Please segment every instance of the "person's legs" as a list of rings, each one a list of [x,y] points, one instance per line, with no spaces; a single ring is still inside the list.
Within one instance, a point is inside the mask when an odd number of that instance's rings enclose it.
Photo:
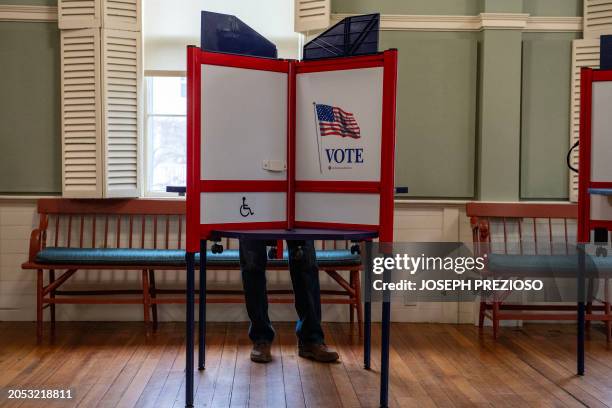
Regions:
[[[318,269],[316,261],[316,254],[313,241],[288,241],[289,265],[295,299],[295,306],[299,319],[296,326],[296,333],[301,343],[311,343],[320,344],[324,342],[324,335],[321,326],[321,311],[320,288]],[[303,254],[300,258],[296,256],[297,250],[301,245]]]
[[[295,306],[299,319],[296,326],[296,331],[299,341],[299,356],[309,358],[324,362],[332,362],[338,360],[338,354],[325,346],[323,331],[321,325],[321,310],[320,287],[318,269],[316,261],[316,254],[313,241],[302,242],[298,241],[288,241],[289,263],[295,299]],[[298,247],[302,247],[302,255],[298,257]]]
[[[264,241],[256,240],[247,240],[241,239],[239,243],[240,262],[245,299],[248,315],[250,319],[249,336],[253,343],[258,344],[264,343],[269,345],[273,341],[275,333],[268,315],[268,306],[265,271],[267,262],[266,246]]]

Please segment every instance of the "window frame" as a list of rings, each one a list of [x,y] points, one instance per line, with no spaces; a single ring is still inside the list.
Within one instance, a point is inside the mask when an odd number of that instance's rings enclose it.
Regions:
[[[149,90],[148,77],[181,77],[186,78],[187,74],[186,71],[156,70],[145,70],[143,80],[144,97],[143,104],[143,154],[144,158],[143,163],[143,184],[142,193],[144,198],[157,198],[172,199],[172,198],[184,200],[185,196],[179,196],[175,193],[162,192],[149,190],[150,171],[152,166],[149,147],[150,147],[149,132],[148,126],[150,117],[186,117],[186,115],[172,114],[157,114],[149,112],[150,105],[149,100]]]

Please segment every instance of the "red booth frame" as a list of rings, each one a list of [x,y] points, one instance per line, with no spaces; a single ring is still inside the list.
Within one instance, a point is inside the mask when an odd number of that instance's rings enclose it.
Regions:
[[[612,221],[604,220],[592,220],[590,208],[591,200],[589,188],[599,188],[612,189],[612,182],[596,182],[591,180],[592,128],[592,90],[594,82],[608,82],[612,81],[612,70],[594,70],[590,68],[582,68],[581,73],[581,98],[579,146],[579,171],[578,214],[578,241],[581,243],[588,243],[591,239],[591,230],[598,228],[612,230]]]
[[[277,60],[263,58],[206,52],[196,47],[188,47],[187,70],[187,189],[186,206],[187,228],[186,251],[199,252],[201,240],[209,239],[212,231],[237,229],[244,230],[309,228],[377,231],[381,242],[393,242],[394,178],[395,134],[397,74],[397,49],[388,50],[374,55],[338,58],[314,61]],[[287,180],[201,180],[201,68],[202,64],[284,73],[288,75],[287,166]],[[346,181],[319,181],[295,180],[296,145],[296,78],[298,74],[306,73],[367,68],[383,67],[381,159],[380,181],[372,182]],[[200,224],[200,196],[201,192],[286,192],[286,220],[267,222]],[[295,220],[295,196],[297,192],[380,194],[379,225],[371,225],[319,222],[307,222]]]

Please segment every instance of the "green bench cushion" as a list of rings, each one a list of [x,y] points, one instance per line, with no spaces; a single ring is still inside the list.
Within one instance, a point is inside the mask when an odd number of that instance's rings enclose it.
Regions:
[[[501,273],[516,276],[524,275],[527,276],[561,276],[575,277],[578,270],[578,255],[519,255],[497,254],[493,253],[488,255],[488,260],[487,269],[493,273]],[[587,256],[586,261],[586,272],[591,273],[612,273],[612,257],[595,257]]]
[[[36,257],[36,262],[40,264],[73,265],[141,265],[164,266],[185,266],[185,250],[153,249],[119,249],[111,248],[103,249],[81,248],[48,247],[39,252]],[[349,250],[317,250],[317,260],[320,267],[345,266],[355,266],[361,263],[359,255],[352,255]],[[220,254],[214,254],[207,250],[207,266],[239,266],[239,252],[235,249],[226,249]],[[282,259],[273,259],[268,261],[269,266],[284,266],[288,264],[286,250]],[[196,263],[199,264],[199,253],[196,253]]]

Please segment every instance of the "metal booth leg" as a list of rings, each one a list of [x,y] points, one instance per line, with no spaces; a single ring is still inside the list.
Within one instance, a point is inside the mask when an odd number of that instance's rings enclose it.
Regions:
[[[199,337],[198,360],[198,370],[204,370],[205,366],[205,360],[206,328],[206,320],[207,322],[206,313],[206,263],[207,257],[206,253],[207,241],[203,239],[200,243],[200,264],[199,287]]]
[[[195,269],[195,252],[186,252],[187,275],[186,300],[186,369],[185,406],[189,408],[193,407],[194,387],[194,315]]]
[[[366,241],[364,247],[365,245],[364,274],[365,293],[364,310],[364,368],[369,370],[371,366],[371,304],[372,290],[371,275],[372,253],[372,241]]]
[[[578,249],[578,279],[577,286],[578,290],[577,319],[577,375],[584,376],[585,368],[585,308],[585,278],[586,256],[585,252],[586,248],[583,247]]]
[[[382,323],[381,346],[381,367],[380,390],[380,408],[388,408],[389,380],[389,360],[390,338],[390,321],[391,309],[390,294],[388,290],[385,290],[383,294],[382,313]],[[383,282],[390,282],[390,270],[385,269],[383,276]]]

